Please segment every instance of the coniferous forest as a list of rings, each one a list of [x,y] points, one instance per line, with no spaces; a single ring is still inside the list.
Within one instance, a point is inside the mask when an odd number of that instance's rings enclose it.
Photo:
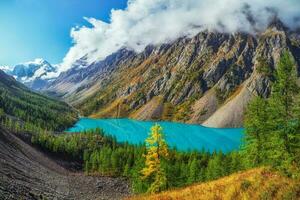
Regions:
[[[72,108],[65,103],[45,96],[38,93],[33,92],[28,89],[20,83],[16,82],[13,78],[8,76],[3,72],[0,71],[0,117],[3,123],[9,126],[13,126],[11,124],[16,124],[17,128],[21,128],[26,129],[35,127],[35,129],[39,129],[55,131],[62,131],[66,128],[70,126],[76,121],[77,117],[77,112]]]
[[[46,150],[56,153],[58,155],[64,155],[82,163],[82,167],[86,174],[92,175],[113,176],[121,176],[129,178],[132,185],[133,190],[138,193],[151,192],[157,192],[171,188],[180,187],[194,183],[212,180],[225,176],[242,169],[240,161],[240,156],[238,152],[233,152],[225,154],[221,152],[208,152],[204,151],[200,152],[195,151],[189,152],[181,152],[174,149],[170,149],[165,145],[164,156],[156,154],[162,154],[161,150],[157,153],[155,146],[141,145],[132,145],[125,143],[118,143],[115,138],[105,135],[101,129],[97,129],[81,133],[77,133],[66,135],[55,135],[48,133],[42,133],[35,135],[32,139],[33,144],[37,144]],[[162,183],[157,184],[157,176],[164,176]],[[156,162],[152,163],[153,158],[157,155]],[[158,134],[163,138],[163,131]],[[149,153],[147,149],[152,149]]]
[[[0,49],[0,200],[52,200],[92,200],[96,199],[117,200],[284,200],[300,200],[300,0],[115,0],[0,0],[0,22],[1,26]]]
[[[75,112],[69,112],[69,108],[62,104],[46,99],[41,95],[19,92],[20,99],[16,99],[11,96],[10,91],[2,89],[0,102],[2,106],[0,113],[2,124],[11,130],[19,134],[25,131],[31,135],[31,143],[46,151],[51,152],[57,156],[68,158],[81,164],[81,169],[86,175],[101,176],[124,177],[130,181],[134,193],[155,193],[174,188],[182,187],[199,182],[205,182],[223,177],[242,170],[263,166],[277,170],[286,176],[299,179],[300,131],[300,119],[299,94],[296,82],[296,71],[294,61],[288,53],[284,53],[274,73],[274,79],[272,92],[269,98],[255,97],[249,105],[246,113],[244,141],[240,151],[227,153],[221,152],[194,151],[184,152],[169,148],[164,138],[164,131],[158,124],[149,129],[149,136],[144,144],[134,145],[127,143],[120,143],[113,137],[106,134],[100,129],[91,130],[80,133],[55,133],[51,130],[58,130],[71,125]],[[42,108],[35,106],[45,100],[49,102],[48,106]],[[26,122],[15,121],[9,116],[14,116]]]
[[[274,75],[275,80],[273,84],[271,96],[267,99],[257,97],[249,104],[245,122],[245,142],[243,150],[246,164],[250,167],[263,166],[271,166],[281,171],[288,176],[292,176],[299,177],[300,158],[300,103],[299,88],[296,82],[297,78],[297,74],[295,62],[289,53],[284,52],[281,58]]]
[[[32,142],[51,152],[68,156],[82,163],[82,168],[88,175],[120,176],[128,178],[132,184],[133,191],[137,193],[154,193],[172,188],[180,187],[199,182],[204,182],[222,177],[238,171],[261,166],[269,166],[281,172],[287,176],[297,178],[299,173],[300,137],[300,117],[298,89],[296,83],[296,71],[293,59],[288,53],[283,53],[274,75],[273,91],[268,99],[257,97],[250,103],[246,114],[245,129],[245,138],[240,151],[227,153],[219,152],[194,151],[190,152],[181,152],[175,149],[170,149],[165,141],[162,128],[158,125],[152,127],[145,144],[135,145],[124,143],[118,143],[115,138],[107,135],[100,129],[87,131],[83,133],[54,135],[46,132],[35,134],[32,138]]]

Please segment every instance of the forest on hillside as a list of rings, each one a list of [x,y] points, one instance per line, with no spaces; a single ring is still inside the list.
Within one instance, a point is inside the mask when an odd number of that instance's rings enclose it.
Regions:
[[[2,122],[8,126],[12,126],[12,123],[20,129],[33,129],[34,126],[36,130],[37,129],[56,131],[64,131],[68,127],[72,125],[76,121],[78,113],[75,110],[65,103],[45,96],[41,94],[37,93],[31,91],[11,77],[7,75],[0,71],[0,118]]]
[[[169,148],[164,138],[164,131],[159,124],[152,127],[144,144],[138,145],[133,145],[126,143],[120,143],[113,137],[106,134],[100,129],[92,130],[80,133],[69,134],[54,134],[50,131],[42,128],[33,134],[31,142],[45,150],[61,156],[68,157],[82,164],[82,170],[89,175],[124,177],[131,181],[132,189],[135,193],[155,193],[170,189],[189,185],[198,182],[205,182],[229,175],[235,172],[262,166],[268,166],[284,175],[299,180],[300,164],[300,122],[299,91],[296,82],[297,74],[294,61],[291,55],[285,51],[272,75],[274,79],[272,92],[269,98],[256,97],[249,105],[245,117],[245,137],[240,151],[227,153],[219,152],[194,151],[184,152]],[[23,132],[13,123],[4,121],[6,126],[15,132]]]

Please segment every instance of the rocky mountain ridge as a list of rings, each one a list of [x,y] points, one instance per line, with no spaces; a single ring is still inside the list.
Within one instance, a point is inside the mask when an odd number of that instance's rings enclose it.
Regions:
[[[282,52],[286,50],[294,56],[299,72],[300,56],[300,32],[288,30],[280,20],[274,20],[265,31],[254,35],[243,33],[236,33],[232,34],[204,31],[191,38],[186,37],[180,38],[174,42],[157,46],[148,46],[142,53],[136,53],[130,50],[122,49],[100,62],[96,62],[85,68],[74,68],[62,74],[46,88],[47,92],[61,96],[80,109],[84,115],[95,117],[129,117],[142,120],[167,120],[201,124],[213,127],[241,127],[243,123],[243,113],[247,104],[253,96],[259,95],[265,97],[269,96],[273,77],[273,72]]]
[[[57,67],[54,66],[50,64],[50,63],[43,59],[36,59],[33,61],[17,64],[16,66],[8,68],[9,67],[3,67],[2,69],[8,74],[12,76],[18,81],[24,84],[28,87],[34,90],[39,90],[44,87],[55,78],[58,76],[57,71]]]

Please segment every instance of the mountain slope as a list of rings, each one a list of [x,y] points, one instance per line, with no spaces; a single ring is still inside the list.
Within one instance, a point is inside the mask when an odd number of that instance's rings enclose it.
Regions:
[[[15,80],[13,77],[9,76],[0,70],[0,108],[8,118],[13,119],[17,118],[19,120],[33,124],[38,127],[54,130],[63,130],[67,127],[71,126],[77,118],[77,114],[74,109],[69,106],[65,103],[52,99],[37,93],[31,91],[23,85]]]
[[[238,127],[242,126],[244,108],[253,96],[260,95],[265,97],[269,96],[273,73],[281,53],[286,49],[295,57],[299,70],[300,56],[300,34],[287,29],[277,18],[265,31],[254,36],[246,33],[240,33],[230,34],[204,31],[191,38],[180,38],[176,41],[158,46],[148,46],[142,53],[137,53],[124,49],[97,63],[87,66],[83,69],[71,70],[58,78],[46,91],[53,93],[57,93],[81,110],[83,114],[99,117],[131,117],[139,119],[159,119],[203,124],[214,127]],[[156,114],[148,114],[143,112],[149,108]],[[157,98],[162,99],[158,104]]]
[[[101,86],[106,84],[106,81],[108,81],[111,73],[120,65],[128,59],[132,57],[134,53],[132,51],[128,51],[124,49],[122,49],[117,52],[107,57],[105,60],[97,62],[87,66],[86,62],[85,57],[79,60],[73,65],[71,69],[67,71],[62,73],[55,81],[46,87],[46,92],[50,93],[50,94],[62,97],[72,102],[79,102],[84,99],[86,95],[92,94],[98,90]]]
[[[239,173],[214,181],[191,186],[183,189],[179,189],[165,192],[155,195],[149,195],[133,197],[128,199],[149,200],[170,199],[193,200],[204,200],[227,199],[232,199],[236,200],[249,199],[253,200],[264,199],[280,200],[285,199],[295,199],[295,200],[300,198],[300,182],[295,181],[282,176],[274,172],[269,171],[265,169],[253,169],[248,171]]]
[[[101,177],[89,177],[79,173],[70,172],[59,165],[45,154],[32,147],[4,129],[0,125],[0,199],[7,199],[14,200],[25,199],[29,200],[42,199],[88,199],[119,199],[129,194],[127,182],[117,178]]]

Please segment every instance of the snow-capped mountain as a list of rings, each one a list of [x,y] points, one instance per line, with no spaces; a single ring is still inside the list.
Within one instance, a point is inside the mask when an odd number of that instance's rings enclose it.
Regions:
[[[57,66],[54,66],[45,60],[40,58],[33,61],[31,61],[23,63],[17,65],[12,68],[4,66],[2,69],[4,71],[8,74],[13,76],[16,80],[24,84],[30,88],[34,90],[39,90],[49,83],[50,82],[59,75],[57,71]]]
[[[11,68],[10,66],[0,66],[0,70],[5,71],[3,72],[8,72],[12,69]]]

